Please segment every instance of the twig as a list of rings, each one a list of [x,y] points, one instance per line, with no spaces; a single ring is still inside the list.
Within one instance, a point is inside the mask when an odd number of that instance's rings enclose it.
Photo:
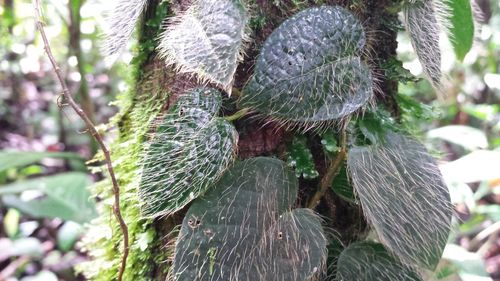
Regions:
[[[345,127],[341,132],[341,138],[340,142],[341,148],[336,157],[331,161],[326,173],[320,182],[320,185],[317,191],[310,200],[307,206],[308,208],[313,209],[320,203],[321,199],[326,193],[330,187],[333,180],[338,173],[340,169],[347,154],[346,141],[347,143],[347,135]]]
[[[117,280],[121,281],[126,267],[126,264],[129,251],[129,241],[128,228],[121,213],[120,206],[120,190],[114,171],[111,160],[110,153],[101,136],[88,116],[75,101],[70,93],[61,71],[53,55],[44,29],[44,25],[42,21],[42,14],[40,8],[40,0],[33,0],[37,27],[43,40],[45,51],[51,63],[58,80],[62,88],[63,95],[73,109],[84,122],[88,130],[100,147],[104,155],[107,168],[112,182],[114,199],[113,211],[120,226],[121,231],[123,235],[123,254]]]

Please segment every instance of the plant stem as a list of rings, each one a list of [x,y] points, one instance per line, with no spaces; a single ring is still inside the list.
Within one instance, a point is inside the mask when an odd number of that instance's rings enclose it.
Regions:
[[[224,119],[228,121],[234,121],[243,117],[248,113],[250,109],[248,108],[244,108],[229,116],[225,116]]]
[[[110,153],[101,136],[88,116],[75,101],[70,93],[61,71],[54,57],[44,29],[44,25],[42,21],[42,16],[40,8],[40,0],[33,0],[34,8],[35,9],[36,25],[42,38],[45,50],[60,84],[62,88],[62,93],[70,105],[73,109],[85,123],[88,130],[99,145],[104,155],[107,168],[112,182],[114,199],[113,211],[116,217],[123,235],[123,254],[121,262],[121,266],[119,270],[117,280],[121,281],[126,267],[126,264],[129,251],[129,243],[128,228],[121,213],[120,206],[120,190],[114,171],[111,160]]]
[[[332,182],[335,177],[339,172],[342,165],[347,154],[346,141],[347,143],[347,135],[345,127],[341,132],[341,138],[340,142],[341,148],[336,157],[331,161],[326,173],[320,182],[319,188],[313,196],[308,203],[307,208],[313,209],[316,208],[319,203],[330,187]]]

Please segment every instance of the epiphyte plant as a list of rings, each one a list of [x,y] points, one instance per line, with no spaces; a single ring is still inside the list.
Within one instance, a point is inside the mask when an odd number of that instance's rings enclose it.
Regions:
[[[172,280],[295,280],[299,281],[318,280],[423,280],[421,273],[433,271],[442,254],[450,229],[452,209],[448,192],[434,160],[418,141],[404,132],[398,124],[371,124],[368,115],[378,117],[379,108],[366,109],[378,87],[371,58],[366,59],[368,36],[360,18],[343,6],[319,6],[300,11],[280,25],[252,51],[259,54],[245,72],[253,68],[253,74],[239,83],[239,103],[234,107],[234,98],[226,108],[219,90],[203,87],[184,92],[175,104],[152,125],[153,137],[143,156],[139,196],[143,217],[183,216],[169,273]],[[192,74],[199,82],[230,92],[248,38],[251,1],[235,0],[193,0],[184,12],[167,21],[157,49],[162,62],[175,67],[168,70]],[[407,27],[426,74],[436,87],[441,79],[436,25],[440,23],[438,0],[403,1]],[[286,128],[291,146],[265,152],[280,158],[264,157],[237,159],[238,134],[256,119],[243,118],[232,125],[227,117],[218,116],[249,108],[271,123],[298,125]],[[348,210],[361,209],[373,235],[368,236],[366,229],[358,229],[354,235],[343,237],[338,256],[329,265],[331,220],[339,218],[324,210],[337,210],[330,201],[350,206]],[[322,195],[330,191],[340,197],[332,199]],[[144,8],[146,2],[136,2],[136,11]],[[310,200],[320,194],[318,202]],[[431,14],[423,21],[426,12]]]
[[[222,102],[220,92],[209,88],[196,88],[182,95],[174,107],[170,109],[169,113],[162,116],[156,125],[156,132],[144,158],[140,186],[139,186],[143,215],[147,217],[155,217],[170,214],[182,208],[191,201],[205,192],[219,178],[235,157],[235,150],[237,146],[238,134],[232,125],[226,120],[216,117]]]
[[[280,25],[268,38],[264,44],[256,63],[253,77],[243,90],[242,105],[254,109],[266,116],[286,122],[295,122],[311,124],[343,118],[352,113],[367,103],[372,96],[373,88],[372,74],[366,63],[361,60],[360,55],[366,40],[363,27],[353,14],[341,7],[322,6],[302,11]]]
[[[261,280],[292,281],[310,280],[321,274],[325,265],[327,240],[323,232],[320,219],[309,209],[292,209],[297,196],[298,184],[294,174],[283,161],[274,158],[258,157],[239,162],[227,172],[214,189],[194,202],[189,209],[184,219],[176,245],[173,272],[173,280],[183,281],[200,280]]]
[[[238,62],[242,57],[246,26],[248,18],[243,0],[195,0],[187,11],[178,17],[174,17],[161,37],[161,41],[159,45],[159,52],[169,65],[174,65],[179,72],[194,73],[201,80],[217,84],[230,93]]]

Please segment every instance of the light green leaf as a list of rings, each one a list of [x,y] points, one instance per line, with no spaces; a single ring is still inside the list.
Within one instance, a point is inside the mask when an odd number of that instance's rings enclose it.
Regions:
[[[71,221],[66,221],[59,229],[57,235],[57,246],[61,251],[66,252],[72,249],[75,243],[83,232],[83,228],[82,225]]]
[[[20,214],[18,210],[10,208],[5,215],[3,219],[3,224],[5,231],[8,236],[8,237],[12,238],[16,236],[19,230]]]
[[[76,159],[83,159],[78,154],[65,152],[15,152],[5,151],[0,153],[0,172],[10,168],[22,167],[33,163],[38,162],[46,158],[53,158]]]
[[[457,58],[458,58],[461,62],[472,47],[474,41],[475,25],[472,8],[470,0],[448,0],[443,2],[444,4],[449,6],[449,10],[450,14],[449,21],[450,26],[449,31],[449,35]]]
[[[0,194],[7,194],[20,193],[24,191],[33,190],[41,191],[44,195],[43,197],[25,201],[19,197],[14,195],[4,195],[2,199],[3,203],[20,211],[36,218],[60,218],[64,220],[70,220],[81,223],[87,222],[96,216],[96,212],[94,203],[90,197],[90,193],[86,189],[90,184],[87,174],[76,172],[70,172],[58,175],[43,177],[21,181],[0,187]]]
[[[238,135],[233,125],[224,119],[215,117],[221,106],[221,96],[219,91],[206,88],[197,88],[186,93],[179,100],[173,108],[155,124],[157,130],[153,139],[144,156],[141,180],[139,187],[139,194],[141,201],[142,214],[146,217],[156,217],[170,214],[181,209],[193,200],[201,195],[217,181],[235,158]]]
[[[338,260],[338,264],[337,277],[339,281],[422,281],[421,277],[409,267],[398,261],[387,252],[383,245],[373,242],[364,241],[353,243],[342,252]]]

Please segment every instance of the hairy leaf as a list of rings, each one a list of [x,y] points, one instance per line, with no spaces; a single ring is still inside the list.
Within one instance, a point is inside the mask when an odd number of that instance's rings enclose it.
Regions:
[[[260,157],[247,160],[237,164],[225,174],[213,190],[195,201],[186,214],[176,246],[173,272],[175,280],[183,281],[202,280],[275,280],[279,281],[308,280],[320,271],[326,258],[326,240],[322,230],[320,221],[310,209],[300,209],[290,210],[297,195],[298,184],[293,172],[289,170],[283,162],[277,159]]]
[[[354,280],[361,281],[373,281],[377,280],[390,281],[422,281],[421,277],[410,268],[404,265],[391,256],[382,245],[374,242],[363,241],[365,242],[357,242],[352,244],[342,252],[338,260],[337,277],[339,281],[350,281]]]
[[[404,10],[405,20],[405,26],[410,36],[412,44],[422,66],[424,74],[431,83],[433,87],[439,89],[441,84],[441,54],[439,42],[440,27],[438,21],[439,6],[435,6],[435,0],[422,0],[420,1],[413,1],[405,6]]]
[[[365,36],[363,28],[359,21],[346,9],[339,7],[323,6],[308,9],[300,12],[280,25],[269,37],[264,44],[256,64],[253,77],[243,90],[242,105],[256,109],[259,112],[284,121],[303,122],[319,122],[342,118],[358,109],[368,101],[372,93],[372,79],[371,72],[366,64],[358,57],[365,43]]]
[[[220,92],[212,89],[200,88],[192,91],[183,96],[171,110],[158,124],[157,131],[144,159],[140,189],[143,215],[147,217],[155,217],[170,214],[180,209],[203,193],[217,181],[234,159],[238,136],[234,127],[228,122],[214,116],[219,109],[221,104]]]
[[[384,143],[379,143],[370,147],[357,147],[349,150],[348,164],[355,189],[362,204],[365,215],[374,227],[383,243],[404,262],[410,264],[416,264],[433,270],[441,256],[449,234],[452,212],[449,192],[443,181],[442,177],[434,160],[419,142],[411,138],[391,132],[387,132]]]
[[[114,0],[112,9],[108,13],[106,18],[107,22],[107,26],[105,32],[105,36],[103,44],[103,50],[106,56],[112,55],[117,53],[124,48],[130,38],[137,23],[141,15],[145,9],[148,1],[146,0]]]
[[[244,41],[246,24],[248,20],[244,6],[241,0],[195,0],[191,7],[182,15],[174,19],[162,36],[159,47],[160,55],[166,59],[167,64],[175,64],[180,72],[196,73],[200,79],[216,83],[230,92],[234,74],[237,67],[237,63],[240,59]]]
[[[449,33],[456,56],[459,60],[463,60],[465,56],[471,49],[474,41],[475,26],[472,8],[470,0],[449,0],[443,2],[448,5],[451,12],[449,19],[450,24]]]

